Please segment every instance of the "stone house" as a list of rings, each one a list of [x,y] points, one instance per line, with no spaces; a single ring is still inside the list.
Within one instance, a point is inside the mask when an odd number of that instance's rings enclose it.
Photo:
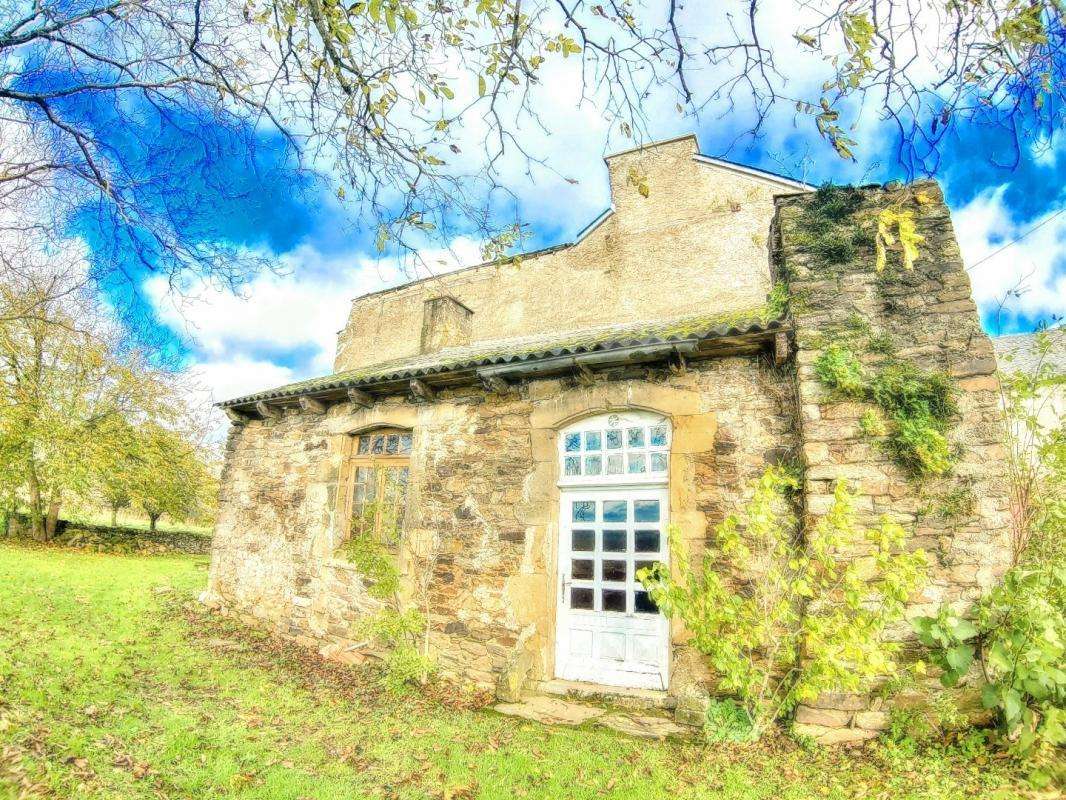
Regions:
[[[222,402],[231,421],[206,600],[216,607],[338,656],[359,644],[352,625],[377,607],[362,575],[342,554],[352,532],[379,537],[408,572],[412,554],[433,543],[433,571],[427,588],[431,644],[442,670],[510,695],[522,691],[565,691],[583,687],[638,694],[695,722],[712,683],[702,660],[685,645],[686,632],[660,615],[634,577],[643,564],[670,560],[665,525],[677,525],[692,552],[698,552],[714,524],[743,505],[752,481],[770,464],[794,458],[804,465],[805,520],[823,514],[839,477],[859,485],[858,510],[867,522],[887,514],[913,528],[913,541],[932,555],[931,583],[911,605],[917,614],[946,599],[965,605],[1002,574],[1009,562],[1002,436],[993,350],[981,327],[941,193],[935,183],[921,184],[921,203],[912,203],[924,242],[914,269],[877,272],[872,245],[827,273],[801,233],[813,187],[699,154],[695,137],[688,136],[607,157],[611,206],[568,244],[464,269],[356,298],[338,342],[334,374]],[[861,403],[841,402],[817,381],[812,366],[832,330],[845,335],[856,318],[867,331],[892,339],[897,356],[948,373],[959,391],[959,413],[950,435],[961,456],[943,486],[962,481],[978,500],[963,518],[949,521],[922,513],[930,489],[917,487],[860,429]],[[871,736],[886,720],[862,698],[837,697],[800,709],[798,720],[825,741]],[[868,207],[907,201],[914,189],[866,187],[860,195]],[[784,290],[795,300],[786,314],[778,301]]]

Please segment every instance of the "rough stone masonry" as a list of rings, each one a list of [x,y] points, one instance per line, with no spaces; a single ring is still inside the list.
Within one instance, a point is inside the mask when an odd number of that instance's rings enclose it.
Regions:
[[[405,547],[433,540],[441,546],[429,587],[430,644],[445,674],[493,688],[506,699],[551,683],[559,599],[559,429],[589,415],[634,409],[659,413],[671,422],[668,482],[670,517],[697,555],[714,525],[746,502],[754,479],[770,464],[796,459],[804,463],[806,525],[826,510],[833,482],[844,477],[859,487],[857,506],[865,523],[887,515],[912,529],[912,543],[931,553],[931,580],[909,611],[926,614],[943,600],[965,606],[998,578],[1009,565],[1004,451],[992,346],[982,330],[942,196],[935,183],[861,190],[864,209],[907,204],[924,239],[913,270],[901,270],[895,248],[885,271],[876,270],[873,245],[865,243],[848,262],[826,271],[797,227],[813,197],[810,187],[699,156],[693,137],[607,159],[613,208],[575,242],[506,265],[488,264],[359,299],[339,340],[336,374],[226,402],[231,419],[206,602],[346,661],[367,657],[357,623],[380,606],[357,569],[339,553],[346,538],[353,435],[384,428],[411,431]],[[896,356],[950,374],[961,399],[950,437],[960,456],[949,476],[919,484],[907,477],[859,427],[864,406],[835,399],[814,375],[813,363],[835,335],[849,335],[856,319],[866,335],[891,340]],[[800,729],[826,743],[867,738],[888,724],[884,707],[867,697],[825,697],[797,711]],[[669,685],[657,702],[675,706],[679,721],[698,724],[715,680],[676,623],[670,632]],[[762,302],[776,283],[788,288],[791,313],[779,319]],[[938,498],[955,492],[975,499],[951,518],[935,513]],[[651,190],[645,199],[629,179],[635,169]],[[934,683],[892,701],[916,702]],[[863,359],[874,365],[882,355],[863,351]]]

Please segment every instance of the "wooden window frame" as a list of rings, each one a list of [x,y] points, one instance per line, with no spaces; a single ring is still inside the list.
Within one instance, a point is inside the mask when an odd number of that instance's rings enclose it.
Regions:
[[[346,442],[342,487],[339,497],[340,501],[338,510],[341,527],[338,545],[348,540],[352,535],[352,516],[355,510],[355,491],[357,484],[356,477],[360,468],[375,469],[375,497],[382,497],[388,468],[406,468],[409,482],[411,458],[410,451],[403,453],[358,453],[360,438],[394,434],[413,436],[411,429],[388,426],[351,433]],[[382,533],[382,508],[378,507],[372,533],[377,542],[384,544]],[[402,542],[403,534],[401,530],[392,549],[398,549]],[[407,492],[405,492],[403,513],[406,518]]]

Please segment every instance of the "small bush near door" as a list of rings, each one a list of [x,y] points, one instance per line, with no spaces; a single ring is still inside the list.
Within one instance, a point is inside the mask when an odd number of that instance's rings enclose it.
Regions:
[[[801,702],[812,700],[823,692],[864,692],[874,679],[895,674],[898,644],[884,639],[885,628],[903,619],[904,601],[924,582],[926,557],[922,551],[909,552],[905,530],[885,520],[876,527],[860,531],[854,524],[853,497],[845,482],[838,482],[830,509],[801,540],[793,503],[800,479],[783,467],[770,467],[755,484],[752,500],[740,514],[732,515],[717,526],[700,565],[690,564],[679,530],[671,528],[672,573],[661,563],[637,573],[663,614],[680,619],[692,636],[691,645],[706,655],[717,676],[719,691],[734,696],[748,717],[754,739]],[[861,560],[848,557],[848,546],[862,539],[871,557]],[[730,584],[729,574],[751,575],[743,589]]]

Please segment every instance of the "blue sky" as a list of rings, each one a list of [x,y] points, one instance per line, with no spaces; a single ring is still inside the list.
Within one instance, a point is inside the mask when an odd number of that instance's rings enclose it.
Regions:
[[[260,275],[235,295],[219,287],[192,283],[177,295],[148,268],[127,258],[125,263],[153,332],[199,372],[214,401],[331,370],[335,332],[343,325],[351,297],[410,278],[394,262],[375,253],[371,233],[357,225],[351,208],[338,200],[330,183],[293,170],[291,154],[277,136],[240,130],[228,132],[202,120],[177,115],[164,123],[157,114],[145,114],[132,126],[115,125],[115,110],[91,104],[66,110],[92,120],[152,191],[148,201],[169,209],[189,236],[269,257],[281,270]],[[1025,331],[1066,312],[1066,142],[1062,137],[1038,146],[1025,145],[1014,169],[996,166],[996,160],[1009,160],[1012,143],[1000,130],[976,127],[962,130],[946,145],[938,176],[944,187],[987,329],[992,333]],[[594,105],[579,106],[576,88],[564,73],[550,93],[540,94],[540,110],[551,133],[530,129],[523,141],[555,169],[526,174],[522,162],[504,162],[503,179],[518,198],[518,213],[532,233],[525,250],[567,241],[609,204],[603,154],[633,144],[608,135],[608,127]],[[649,138],[658,139],[695,131],[705,154],[803,178],[806,182],[880,182],[903,176],[892,160],[893,140],[888,127],[865,115],[855,162],[842,161],[816,134],[810,118],[794,118],[789,108],[775,113],[762,138],[730,146],[751,120],[742,107],[721,119],[713,106],[699,119],[669,112],[673,105],[654,98],[649,105]],[[98,258],[108,253],[110,233],[93,209],[86,209],[70,223]],[[460,236],[426,258],[443,268],[478,260],[478,242]],[[108,288],[116,302],[129,300],[129,283],[115,283]],[[240,136],[258,137],[256,157],[250,158]],[[999,301],[1014,287],[1021,290],[1001,310]],[[995,251],[1035,227],[1031,234],[994,256]]]

